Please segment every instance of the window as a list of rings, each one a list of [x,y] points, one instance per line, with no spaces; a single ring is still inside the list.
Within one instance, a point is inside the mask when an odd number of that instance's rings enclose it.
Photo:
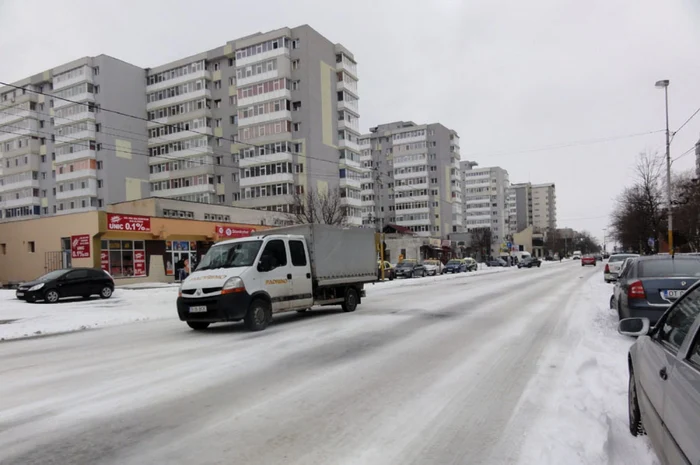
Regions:
[[[287,258],[284,243],[282,240],[271,240],[266,246],[262,254],[262,257],[270,257],[273,269],[279,267],[287,265]]]
[[[108,272],[114,277],[137,276],[146,276],[146,269],[145,264],[146,258],[144,241],[120,240],[102,240],[101,245],[102,251],[108,251],[108,260],[102,262],[102,269]]]
[[[298,59],[296,59],[292,61],[292,69],[294,70],[298,70],[300,66],[300,60]]]
[[[2,255],[6,255],[6,243],[1,243],[0,246],[0,254]]]
[[[292,110],[294,111],[298,111],[301,109],[301,105],[302,105],[301,101],[297,101],[292,103]]]
[[[696,289],[682,297],[682,299],[666,317],[659,331],[658,338],[664,346],[674,353],[678,351],[700,311],[700,290]]]
[[[290,240],[289,243],[290,254],[293,267],[294,266],[306,266],[307,262],[306,260],[306,256],[304,247],[303,242],[295,240]]]
[[[35,242],[33,241],[29,241],[27,242],[28,252],[31,253],[35,253]]]
[[[300,131],[301,129],[301,123],[299,122],[293,124],[293,130],[296,131]]]
[[[103,162],[98,160],[96,165],[98,170],[101,170],[103,166]]]
[[[217,108],[221,108],[221,99],[218,99],[214,100],[215,107]]]
[[[66,279],[72,280],[83,279],[88,277],[88,270],[76,270],[71,272],[66,275]]]
[[[300,39],[294,39],[292,42],[292,48],[295,49],[299,48],[300,46]]]
[[[233,58],[229,58],[228,61],[228,66],[230,67],[234,66],[234,60]]]
[[[219,69],[219,63],[214,63],[213,65],[213,69],[214,71],[218,71]]]
[[[102,179],[98,179],[97,182],[97,186],[98,188],[102,188],[103,186],[103,181]]]
[[[216,80],[218,81],[214,81],[214,89],[221,89],[221,80]]]
[[[298,80],[292,82],[292,90],[299,90],[300,88],[300,81]]]

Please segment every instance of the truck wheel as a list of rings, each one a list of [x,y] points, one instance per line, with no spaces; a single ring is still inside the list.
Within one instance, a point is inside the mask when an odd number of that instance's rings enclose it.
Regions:
[[[209,322],[189,321],[188,320],[187,325],[194,330],[203,330],[207,329],[210,324]]]
[[[357,291],[353,288],[347,288],[345,295],[345,300],[341,307],[344,312],[352,312],[356,310],[358,303],[358,296]]]
[[[272,318],[271,308],[268,303],[260,299],[257,299],[252,302],[244,319],[244,322],[247,328],[251,331],[260,331],[265,329],[269,324]]]

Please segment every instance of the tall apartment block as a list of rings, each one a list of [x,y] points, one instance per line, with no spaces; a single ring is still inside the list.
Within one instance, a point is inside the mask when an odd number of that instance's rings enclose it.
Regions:
[[[106,204],[148,196],[148,168],[147,135],[144,122],[120,115],[114,112],[145,116],[145,83],[143,69],[101,54],[96,57],[77,60],[27,78],[0,89],[0,220],[28,219],[45,215],[72,213],[101,208]]]
[[[260,33],[230,42],[222,47],[148,70],[148,88],[149,150],[151,154],[151,189],[154,195],[284,212],[292,212],[295,193],[302,197],[310,188],[319,193],[338,191],[348,209],[349,223],[360,226],[361,222],[360,181],[362,174],[358,144],[359,128],[357,69],[353,55],[341,45],[332,43],[308,26]],[[170,161],[159,156],[164,154],[186,160]]]
[[[380,222],[384,224],[391,223],[406,227],[420,235],[441,237],[453,232],[461,232],[463,224],[462,211],[462,190],[459,173],[460,166],[459,137],[456,132],[438,123],[418,125],[412,122],[399,121],[380,125],[370,129],[370,134],[363,135],[360,144],[362,166],[369,170],[362,182],[363,225],[371,227]]]
[[[542,232],[556,229],[556,192],[554,183],[541,184],[519,183],[512,186],[514,196],[516,205],[516,223],[518,232],[532,225],[536,231]]]
[[[348,209],[350,224],[361,226],[361,180],[367,171],[361,167],[359,148],[359,118],[356,62],[352,54],[340,44],[333,44],[307,25],[255,34],[228,42],[224,46],[153,68],[143,69],[104,55],[78,60],[15,83],[26,90],[0,87],[0,206],[3,218],[23,218],[101,208],[111,203],[152,196],[286,212],[293,210],[295,193],[337,191]]]
[[[510,184],[508,172],[504,169],[499,167],[492,167],[476,168],[477,164],[471,161],[463,161],[459,164],[462,183],[464,229],[468,231],[477,228],[489,228],[491,231],[493,244],[499,244],[507,239],[511,232],[511,218],[513,211],[512,199],[510,193]]]

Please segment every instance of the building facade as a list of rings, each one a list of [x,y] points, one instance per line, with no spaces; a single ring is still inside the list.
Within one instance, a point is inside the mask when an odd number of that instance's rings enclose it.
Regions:
[[[554,183],[538,184],[522,183],[512,185],[510,194],[514,199],[516,216],[515,225],[518,233],[531,225],[537,233],[537,231],[543,232],[549,230],[553,230],[557,228],[556,209],[556,189]]]
[[[348,223],[359,226],[362,222],[361,180],[366,170],[361,168],[359,148],[359,102],[357,67],[353,54],[341,45],[332,43],[308,25],[242,37],[215,49],[145,70],[107,56],[80,59],[13,84],[20,88],[0,88],[0,201],[1,219],[25,219],[48,215],[101,209],[108,204],[152,196],[289,213],[307,191],[337,192],[348,211]]]
[[[492,167],[476,168],[477,163],[463,160],[460,164],[460,173],[462,185],[463,201],[463,226],[466,231],[477,229],[487,228],[491,230],[492,244],[492,253],[495,253],[503,242],[507,242],[512,234],[511,227],[513,207],[512,203],[509,176],[506,170],[500,167]]]
[[[370,129],[370,133],[362,136],[359,143],[361,167],[366,170],[361,181],[362,223],[369,228],[391,223],[408,228],[420,236],[447,237],[448,233],[461,231],[463,227],[462,192],[459,172],[460,166],[459,137],[456,132],[439,123],[418,125],[412,122],[401,121],[380,125]]]
[[[120,115],[146,115],[144,70],[105,55],[77,60],[30,77],[0,89],[0,222],[96,210],[110,203],[149,196],[147,135],[144,121]]]

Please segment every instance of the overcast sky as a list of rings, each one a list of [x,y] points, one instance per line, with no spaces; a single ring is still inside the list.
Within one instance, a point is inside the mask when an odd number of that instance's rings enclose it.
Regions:
[[[664,134],[660,133],[595,144],[561,147],[575,143],[664,129],[663,91],[653,88],[657,80],[670,79],[671,130],[680,126],[700,105],[700,0],[430,0],[357,0],[346,2],[299,0],[234,1],[124,0],[107,2],[99,0],[0,0],[0,81],[14,81],[83,56],[105,53],[139,66],[151,67],[216,47],[243,35],[307,23],[332,41],[341,43],[354,53],[359,66],[361,127],[365,131],[376,124],[398,120],[439,122],[460,132],[462,159],[476,160],[480,166],[501,166],[509,171],[511,182],[557,183],[558,226],[590,231],[601,239],[615,199],[631,173],[637,152],[663,150]],[[700,138],[700,114],[673,139],[672,155],[679,156]],[[673,170],[686,170],[694,167],[694,153],[675,161]],[[533,151],[554,145],[560,148]]]

